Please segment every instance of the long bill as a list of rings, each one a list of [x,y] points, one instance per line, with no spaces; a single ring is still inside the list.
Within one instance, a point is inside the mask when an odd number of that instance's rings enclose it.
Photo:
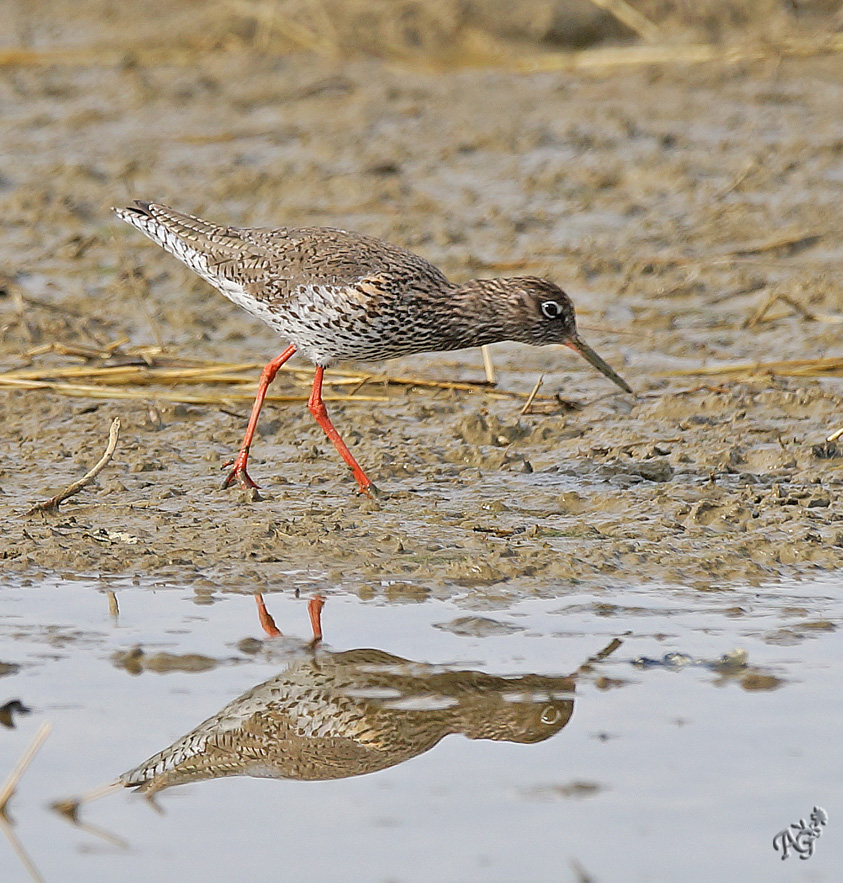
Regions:
[[[579,337],[579,336],[575,336],[564,344],[585,358],[592,365],[626,392],[632,393],[633,391],[626,381],[622,378],[590,347]]]

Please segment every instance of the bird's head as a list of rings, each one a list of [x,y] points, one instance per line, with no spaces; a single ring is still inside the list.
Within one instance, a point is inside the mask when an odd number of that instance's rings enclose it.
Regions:
[[[628,384],[592,349],[582,340],[577,332],[575,310],[571,299],[561,288],[551,281],[537,277],[519,277],[506,280],[511,294],[516,303],[519,314],[518,321],[523,333],[518,340],[535,345],[560,344],[571,348],[626,392],[633,392]]]

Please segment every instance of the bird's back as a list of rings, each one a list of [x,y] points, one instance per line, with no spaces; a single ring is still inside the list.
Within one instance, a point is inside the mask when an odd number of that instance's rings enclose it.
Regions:
[[[371,236],[328,227],[276,228],[244,228],[219,226],[160,204],[139,202],[114,212],[190,267],[229,298],[291,340],[306,355],[321,365],[342,358],[382,358],[422,351],[418,336],[414,339],[411,332],[431,298],[448,294],[453,287],[438,268],[414,253]]]

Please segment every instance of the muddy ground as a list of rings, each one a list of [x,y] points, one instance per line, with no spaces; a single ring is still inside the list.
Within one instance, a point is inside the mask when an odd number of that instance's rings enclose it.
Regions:
[[[411,599],[473,586],[483,598],[509,590],[555,593],[576,582],[610,585],[656,580],[713,588],[737,580],[755,582],[843,567],[842,455],[825,437],[843,423],[843,379],[758,372],[719,375],[667,374],[732,363],[840,356],[843,312],[843,54],[824,54],[528,73],[486,66],[430,70],[385,59],[271,51],[239,40],[168,58],[129,54],[10,64],[0,74],[0,271],[0,369],[84,364],[84,359],[38,350],[55,343],[100,351],[125,338],[116,355],[157,346],[159,358],[266,362],[283,342],[108,212],[112,203],[151,198],[224,223],[332,226],[374,234],[415,249],[459,281],[477,275],[541,274],[560,282],[576,301],[584,336],[635,388],[627,397],[568,350],[495,347],[499,390],[527,392],[544,373],[543,394],[569,400],[520,417],[523,400],[435,388],[368,386],[359,392],[388,400],[331,404],[334,421],[383,494],[373,503],[355,495],[355,484],[302,403],[266,405],[250,467],[265,499],[251,502],[239,489],[221,490],[220,464],[237,451],[249,411],[248,400],[186,405],[149,395],[114,401],[19,389],[0,390],[0,553],[5,574],[139,574],[241,590],[289,586],[292,572],[358,591]],[[356,367],[435,379],[483,379],[480,352],[469,351]],[[123,422],[117,453],[97,481],[50,515],[24,515],[29,507],[77,478],[99,458],[113,415]],[[275,391],[307,394],[293,374],[281,374]]]

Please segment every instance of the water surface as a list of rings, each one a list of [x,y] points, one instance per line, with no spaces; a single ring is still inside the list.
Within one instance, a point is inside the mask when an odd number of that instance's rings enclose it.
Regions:
[[[8,806],[14,832],[44,880],[242,879],[447,881],[576,880],[581,872],[596,880],[835,880],[843,857],[841,779],[838,744],[843,666],[834,629],[843,617],[839,579],[698,592],[662,585],[568,594],[557,598],[478,603],[468,590],[449,599],[394,603],[379,595],[364,601],[337,588],[325,593],[323,660],[361,647],[409,661],[388,666],[390,674],[458,678],[471,671],[513,678],[540,674],[558,685],[557,703],[574,703],[569,722],[532,745],[448,735],[431,749],[373,774],[319,781],[231,776],[161,789],[153,803],[125,788],[79,808],[79,820],[126,842],[122,846],[73,824],[47,806],[113,780],[166,747],[242,694],[312,658],[305,590],[268,593],[265,605],[285,637],[266,637],[252,595],[165,585],[46,580],[33,585],[5,584],[1,594],[0,661],[21,666],[2,679],[3,700],[18,698],[33,711],[0,733],[0,766],[7,771],[45,720],[54,728]],[[782,860],[772,847],[775,833],[809,814],[819,804],[831,817],[809,860]],[[434,692],[408,699],[399,690],[367,694],[397,707],[434,710],[449,703]],[[7,842],[0,841],[4,880],[31,879]],[[504,704],[527,700],[517,690],[504,695]],[[120,614],[110,613],[108,591],[114,590]],[[608,656],[585,667],[586,660],[608,647]]]

